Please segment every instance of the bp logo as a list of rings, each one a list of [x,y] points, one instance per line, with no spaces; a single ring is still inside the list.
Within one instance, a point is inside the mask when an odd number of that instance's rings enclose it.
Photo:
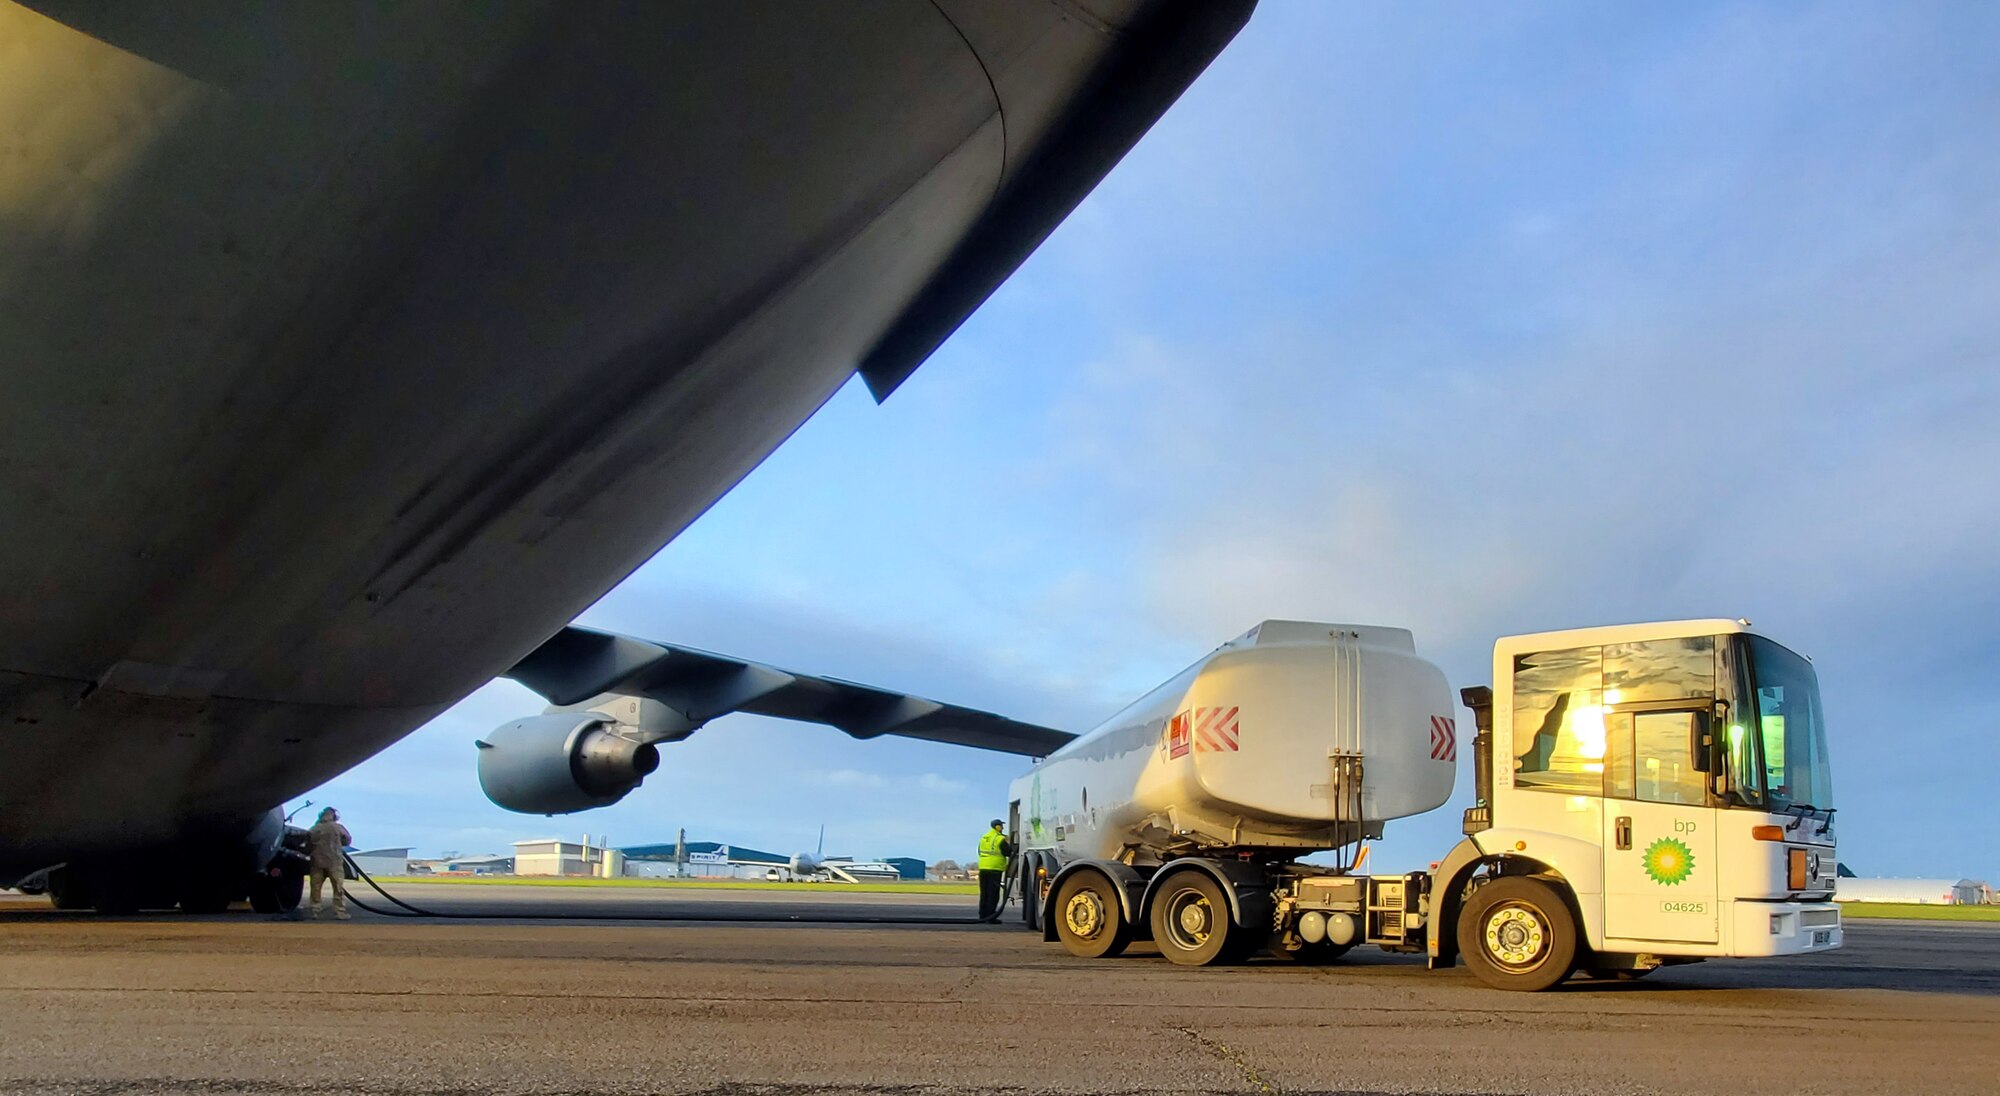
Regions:
[[[1678,885],[1688,878],[1694,868],[1694,859],[1691,850],[1681,841],[1671,838],[1661,838],[1649,845],[1643,855],[1643,866],[1646,873],[1654,882],[1669,886]]]

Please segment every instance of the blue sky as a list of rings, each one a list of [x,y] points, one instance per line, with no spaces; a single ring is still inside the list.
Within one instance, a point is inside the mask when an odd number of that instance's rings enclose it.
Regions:
[[[1234,45],[1036,255],[883,407],[854,383],[706,516],[581,620],[1083,730],[1232,635],[1269,616],[1403,625],[1457,686],[1487,681],[1491,640],[1506,633],[1643,619],[1738,615],[1816,659],[1830,716],[1844,859],[1864,874],[2000,876],[2000,839],[1986,812],[2000,767],[2000,718],[1987,694],[2000,675],[2000,62],[2000,9],[1988,5],[1366,6],[1266,2]],[[553,820],[507,814],[480,796],[470,740],[541,705],[531,693],[500,681],[322,790],[365,844],[483,852],[547,833],[607,833],[621,845],[670,840],[676,831],[778,851],[807,850],[824,822],[829,853],[965,858],[1021,762],[922,742],[854,742],[829,729],[733,715],[664,751],[661,771],[614,809]],[[1470,767],[1450,808],[1390,826],[1374,866],[1421,866],[1454,841]]]

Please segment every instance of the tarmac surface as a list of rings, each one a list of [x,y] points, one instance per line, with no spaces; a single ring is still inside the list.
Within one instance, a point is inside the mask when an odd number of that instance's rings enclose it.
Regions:
[[[1018,927],[970,925],[967,896],[403,885],[391,889],[416,904],[459,913],[774,919],[737,921],[411,920],[358,914],[352,922],[279,922],[249,914],[109,918],[52,912],[42,900],[0,900],[0,1091],[64,1093],[737,1093],[1269,1093],[1990,1093],[2000,1090],[2000,926],[1855,921],[1842,951],[1794,961],[1714,961],[1623,984],[1577,981],[1546,995],[1496,993],[1459,970],[1429,973],[1418,959],[1362,949],[1325,968],[1262,959],[1237,968],[1177,969],[1142,944],[1120,960],[1080,961]],[[819,916],[931,919],[933,923],[818,924],[788,919]]]

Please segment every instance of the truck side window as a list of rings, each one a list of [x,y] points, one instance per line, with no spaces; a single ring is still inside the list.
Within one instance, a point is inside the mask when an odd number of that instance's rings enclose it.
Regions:
[[[1602,796],[1607,745],[1602,696],[1602,649],[1590,647],[1521,655],[1515,658],[1513,685],[1512,740],[1515,785],[1520,788],[1596,796]]]
[[[1765,803],[1763,775],[1756,742],[1747,727],[1756,706],[1755,693],[1741,649],[1735,642],[1718,644],[1718,698],[1727,704],[1720,710],[1724,716],[1718,737],[1726,759],[1726,783],[1728,796],[1734,805],[1760,807]]]
[[[1691,710],[1614,713],[1609,720],[1609,756],[1606,782],[1608,796],[1657,803],[1700,805],[1706,804],[1706,776],[1692,765],[1691,744],[1696,716]]]

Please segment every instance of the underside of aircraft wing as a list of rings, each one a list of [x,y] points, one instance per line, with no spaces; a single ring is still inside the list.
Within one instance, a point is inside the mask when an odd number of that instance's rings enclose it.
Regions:
[[[1035,757],[1045,756],[1077,737],[1071,733],[892,690],[794,671],[687,647],[571,626],[556,634],[504,675],[543,695],[556,707],[592,707],[624,697],[655,701],[671,710],[675,730],[659,735],[662,740],[679,738],[718,716],[736,711],[828,725],[860,739],[891,735]]]

